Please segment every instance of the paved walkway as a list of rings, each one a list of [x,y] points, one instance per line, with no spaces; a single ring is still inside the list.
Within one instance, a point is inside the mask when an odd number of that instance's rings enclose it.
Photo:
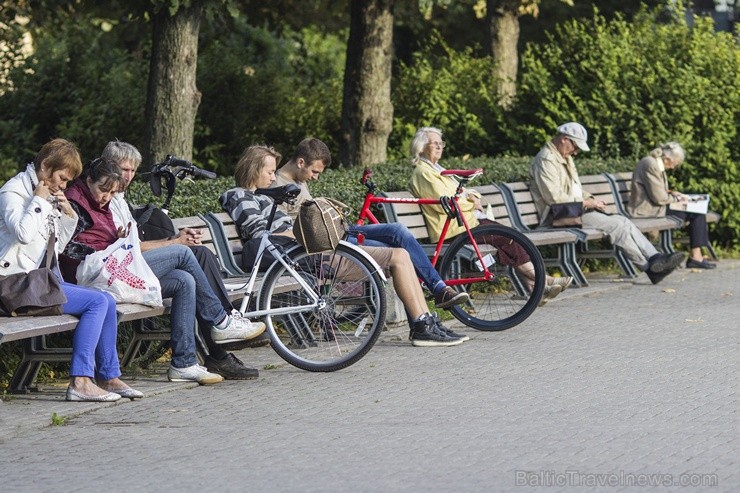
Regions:
[[[63,386],[35,396],[21,396],[0,404],[0,491],[13,492],[162,491],[337,492],[456,491],[740,491],[740,331],[740,261],[723,260],[715,272],[679,270],[655,287],[642,275],[635,282],[593,278],[591,288],[570,289],[519,326],[501,333],[467,332],[472,340],[454,348],[412,348],[403,338],[405,330],[391,330],[362,361],[347,369],[326,375],[303,372],[283,363],[269,348],[239,351],[240,358],[263,369],[259,380],[202,387],[167,382],[164,373],[131,382],[146,393],[145,400],[102,404],[64,403]],[[67,420],[64,426],[50,426],[52,414]]]

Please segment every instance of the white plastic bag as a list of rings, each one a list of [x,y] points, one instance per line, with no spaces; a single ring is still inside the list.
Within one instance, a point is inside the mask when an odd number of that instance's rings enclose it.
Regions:
[[[137,303],[152,306],[162,306],[161,287],[159,281],[143,258],[135,229],[133,227],[127,237],[119,239],[104,250],[88,255],[82,263],[78,266],[76,274],[78,284],[107,291],[120,303]]]

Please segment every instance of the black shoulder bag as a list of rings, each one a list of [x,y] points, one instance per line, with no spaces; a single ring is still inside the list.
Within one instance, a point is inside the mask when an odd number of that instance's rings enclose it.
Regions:
[[[556,203],[550,205],[550,213],[553,227],[564,227],[569,228],[578,227],[582,227],[582,216],[584,212],[583,203],[581,202],[569,202],[567,203]]]

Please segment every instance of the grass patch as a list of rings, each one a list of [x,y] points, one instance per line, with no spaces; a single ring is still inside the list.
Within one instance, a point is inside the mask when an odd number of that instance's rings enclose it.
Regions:
[[[52,413],[51,418],[51,425],[54,426],[61,426],[66,425],[70,417],[66,416],[62,416],[56,413]]]

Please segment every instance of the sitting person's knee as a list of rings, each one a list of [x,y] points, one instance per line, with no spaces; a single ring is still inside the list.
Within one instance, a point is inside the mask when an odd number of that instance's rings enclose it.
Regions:
[[[402,265],[411,263],[410,257],[408,253],[405,249],[397,248],[392,248],[392,265]]]

